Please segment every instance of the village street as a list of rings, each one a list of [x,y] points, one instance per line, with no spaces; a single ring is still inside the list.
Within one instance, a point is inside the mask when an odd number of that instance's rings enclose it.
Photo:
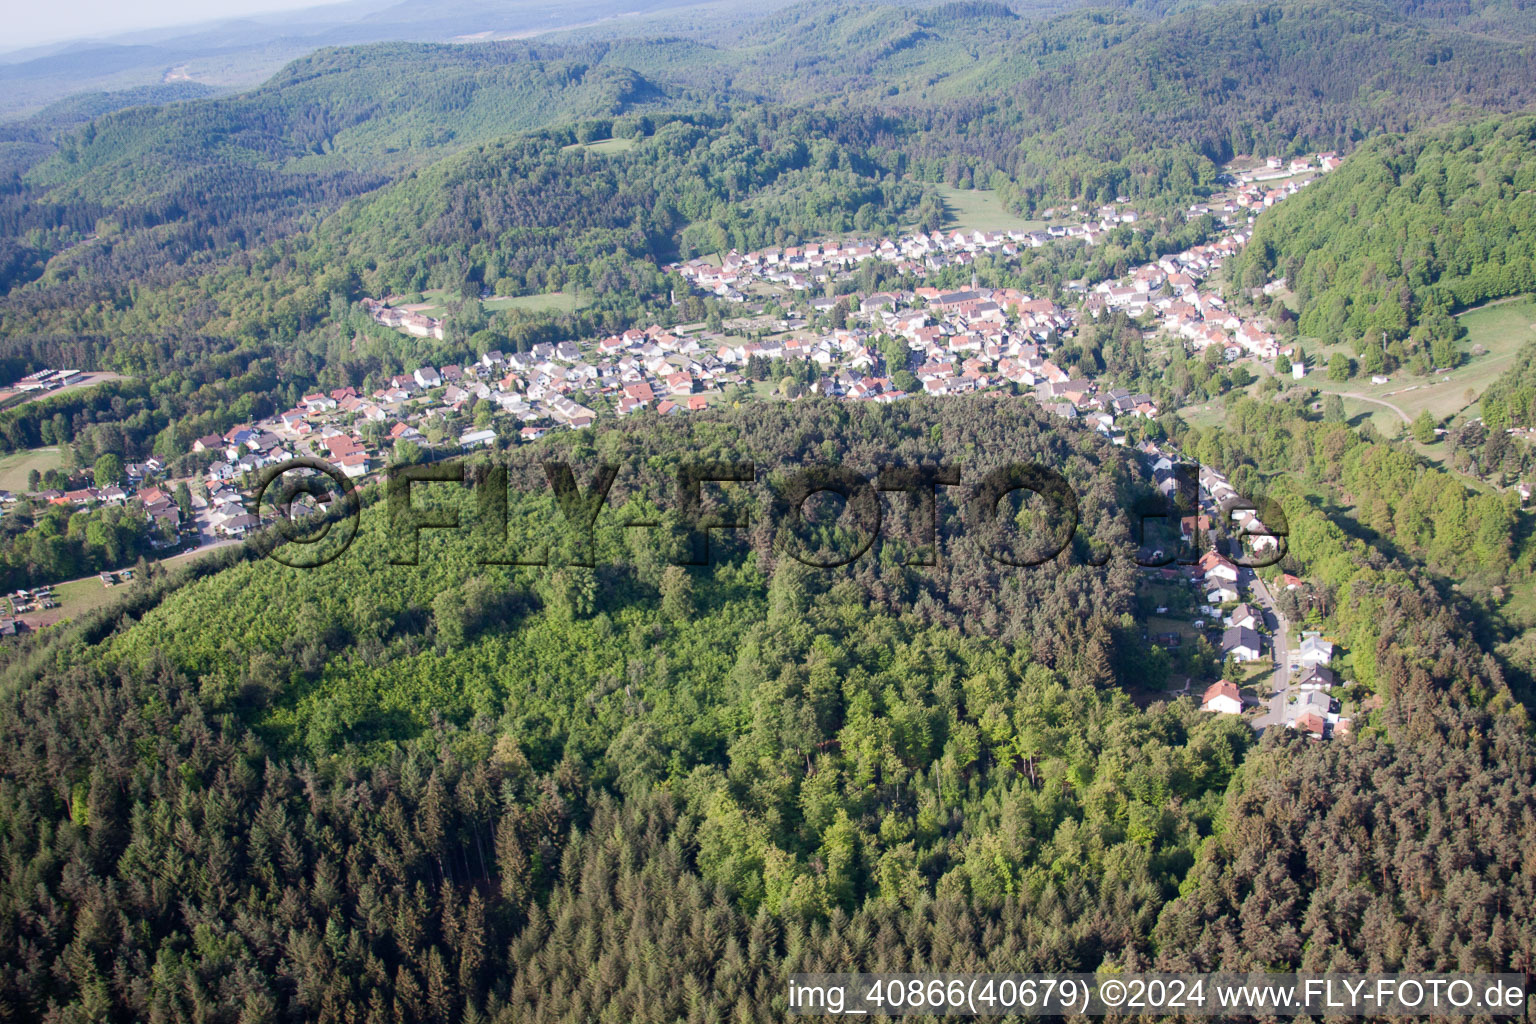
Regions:
[[[1269,685],[1271,693],[1268,699],[1268,709],[1253,721],[1254,730],[1261,732],[1270,725],[1284,724],[1286,700],[1291,682],[1289,668],[1289,623],[1279,610],[1263,580],[1254,572],[1250,585],[1250,593],[1263,612],[1266,626],[1272,630],[1272,651],[1276,668]]]

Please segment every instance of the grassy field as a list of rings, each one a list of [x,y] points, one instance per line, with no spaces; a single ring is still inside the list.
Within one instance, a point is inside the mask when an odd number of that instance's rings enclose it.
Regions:
[[[1511,364],[1522,345],[1536,339],[1536,303],[1526,298],[1489,304],[1460,314],[1460,321],[1468,332],[1460,347],[1467,357],[1455,370],[1428,378],[1415,377],[1400,369],[1391,375],[1387,384],[1371,384],[1369,377],[1359,375],[1341,384],[1326,379],[1326,359],[1340,347],[1304,344],[1314,369],[1306,381],[1324,392],[1351,393],[1391,404],[1410,420],[1426,409],[1438,421],[1478,415],[1477,405],[1483,390]],[[1352,417],[1368,413],[1377,427],[1389,436],[1395,435],[1403,419],[1380,404],[1346,399],[1346,411]],[[1472,355],[1479,346],[1485,351]]]
[[[54,585],[53,592],[58,606],[52,609],[26,613],[23,618],[35,629],[73,618],[109,603],[125,593],[131,582],[125,581],[111,587],[104,586],[96,574],[82,579]],[[168,567],[192,560],[238,542],[234,541],[222,541],[163,559],[162,564]]]
[[[1486,355],[1474,358],[1473,380],[1466,382],[1477,390],[1480,399],[1483,389],[1509,366],[1520,349],[1527,343],[1536,340],[1536,301],[1525,299],[1490,304],[1464,313],[1458,318],[1467,331],[1465,345],[1469,351],[1478,344],[1488,350]],[[1463,415],[1474,416],[1479,413],[1478,403],[1474,403]]]
[[[942,185],[936,188],[944,202],[946,213],[944,227],[950,229],[973,230],[1040,230],[1046,226],[1046,221],[1025,219],[1008,210],[997,192],[989,190],[964,190]]]
[[[446,309],[440,304],[447,294],[446,289],[429,289],[420,292],[421,302],[415,302],[395,303],[403,309],[436,318],[443,316]]]
[[[46,447],[8,454],[0,457],[0,490],[8,490],[18,492],[26,489],[29,471],[35,469],[40,473],[45,473],[48,469],[61,467],[60,451],[55,447]]]
[[[482,305],[488,313],[511,308],[517,308],[533,312],[573,312],[587,303],[576,293],[570,291],[522,296],[496,296],[482,301]],[[440,289],[422,292],[422,302],[402,307],[436,318],[444,317],[447,313],[446,307],[440,304],[446,292]]]
[[[1536,578],[1532,578],[1506,588],[1507,597],[1501,609],[1506,620],[1513,625],[1525,629],[1536,626]]]
[[[53,595],[59,606],[48,610],[25,614],[23,618],[34,630],[66,619],[70,619],[111,602],[126,592],[126,583],[111,587],[105,587],[96,576],[83,579],[58,585],[53,588]]]
[[[1242,690],[1248,691],[1248,695],[1262,699],[1269,696],[1269,687],[1263,684],[1273,675],[1275,668],[1274,662],[1266,657],[1256,661],[1241,664],[1234,676],[1227,678]]]
[[[1152,615],[1147,618],[1146,625],[1149,635],[1155,635],[1165,633],[1176,633],[1180,635],[1188,642],[1193,642],[1203,634],[1193,626],[1191,621],[1163,616]]]
[[[585,149],[592,152],[607,155],[631,151],[636,146],[636,140],[632,138],[621,138],[619,139],[610,139],[585,143],[578,143],[562,148],[566,151]]]
[[[494,297],[484,301],[483,306],[488,312],[512,308],[516,308],[534,312],[573,312],[584,304],[576,293],[568,292],[552,293],[513,297]]]
[[[1177,410],[1179,416],[1192,427],[1203,429],[1221,426],[1225,421],[1225,404],[1223,399],[1218,398],[1210,402],[1181,408]]]

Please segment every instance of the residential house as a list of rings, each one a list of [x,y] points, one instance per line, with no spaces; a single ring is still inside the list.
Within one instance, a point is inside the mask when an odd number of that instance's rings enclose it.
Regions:
[[[1316,690],[1303,693],[1294,704],[1287,704],[1286,719],[1287,726],[1321,738],[1325,735],[1333,704],[1332,699],[1325,693]]]
[[[371,468],[371,459],[364,451],[352,451],[333,460],[339,467],[345,476],[352,479],[358,479],[367,475]]]
[[[481,429],[466,432],[460,435],[459,440],[460,447],[467,450],[492,444],[496,438],[496,432],[491,429]]]
[[[1240,662],[1256,661],[1261,655],[1261,641],[1258,633],[1250,628],[1234,626],[1226,629],[1222,635],[1221,648],[1224,655],[1230,655]]]
[[[1207,582],[1223,582],[1229,584],[1235,584],[1238,579],[1238,570],[1234,563],[1218,553],[1213,551],[1207,551],[1199,560],[1198,564]]]
[[[1237,590],[1229,584],[1220,581],[1208,584],[1205,594],[1206,602],[1213,607],[1237,601],[1240,596]]]
[[[1303,691],[1312,690],[1329,690],[1336,684],[1337,678],[1334,672],[1325,666],[1311,666],[1302,673],[1297,684]]]
[[[1248,603],[1242,603],[1233,609],[1227,620],[1227,625],[1255,629],[1262,623],[1262,618]]]
[[[1324,640],[1319,632],[1305,632],[1297,653],[1297,662],[1303,669],[1324,666],[1331,661],[1333,654],[1333,643]]]
[[[1240,714],[1243,709],[1243,703],[1237,686],[1226,679],[1221,679],[1207,688],[1203,695],[1201,707],[1203,711],[1227,714]]]

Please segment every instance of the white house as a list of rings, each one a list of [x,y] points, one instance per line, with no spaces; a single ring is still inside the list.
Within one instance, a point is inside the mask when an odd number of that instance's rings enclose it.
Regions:
[[[1227,619],[1227,626],[1243,627],[1250,629],[1256,629],[1260,622],[1259,616],[1252,607],[1244,603],[1238,605]]]
[[[1227,680],[1223,679],[1211,685],[1204,693],[1201,707],[1202,711],[1227,714],[1241,714],[1243,707],[1241,697],[1236,685]]]
[[[368,455],[363,452],[352,452],[336,460],[342,471],[348,478],[355,479],[363,477],[370,471],[371,465]]]
[[[484,446],[492,443],[496,437],[495,431],[491,429],[484,429],[465,432],[459,436],[459,443],[461,448],[468,449]]]
[[[1297,685],[1304,691],[1327,690],[1337,683],[1337,677],[1329,668],[1321,666],[1315,666],[1306,670],[1300,677]]]
[[[1204,578],[1206,582],[1211,583],[1223,582],[1235,585],[1238,579],[1238,570],[1234,563],[1217,553],[1208,551],[1200,560],[1199,564],[1204,572]]]
[[[1240,662],[1257,660],[1261,653],[1261,639],[1254,629],[1233,626],[1224,631],[1221,644],[1224,655],[1230,655]]]
[[[1214,607],[1223,604],[1237,601],[1240,595],[1234,587],[1221,582],[1217,582],[1208,586],[1205,595],[1207,604]]]
[[[1323,639],[1320,633],[1314,632],[1307,632],[1302,634],[1303,638],[1298,650],[1297,660],[1302,669],[1324,666],[1330,661],[1333,655],[1333,644]]]

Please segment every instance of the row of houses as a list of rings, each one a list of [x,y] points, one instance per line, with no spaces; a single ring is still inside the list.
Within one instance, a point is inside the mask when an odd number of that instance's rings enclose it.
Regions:
[[[1103,394],[1094,381],[1074,379],[1048,360],[1052,340],[1069,335],[1076,325],[1074,311],[1026,295],[976,288],[972,289],[946,292],[921,287],[862,296],[857,309],[873,330],[906,338],[914,351],[918,378],[926,394],[966,393],[1009,382],[1033,388],[1044,404],[1066,418],[1088,417],[1091,425],[1114,437],[1121,415],[1156,416],[1156,404],[1146,395]],[[1083,307],[1092,315],[1123,308],[1133,316],[1152,310],[1161,328],[1187,340],[1197,350],[1219,343],[1229,359],[1246,354],[1273,359],[1281,346],[1257,323],[1227,310],[1222,298],[1201,285],[1247,242],[1250,230],[1244,222],[1211,242],[1133,269],[1124,280],[1102,282],[1087,295]],[[851,262],[916,255],[918,251],[1010,251],[1009,242],[1026,240],[999,233],[955,232],[945,235],[914,235],[895,240],[727,255],[719,268],[699,260],[681,266],[682,273],[708,292],[755,280],[795,287],[801,283],[785,278],[804,267],[828,270],[828,279]],[[809,356],[826,365],[864,376],[876,357],[857,329],[806,342]],[[1221,201],[1222,213],[1239,212],[1252,202],[1278,202],[1302,186],[1293,181],[1270,196],[1257,196],[1249,189]],[[812,310],[829,308],[837,299],[811,299]],[[1053,236],[1049,232],[1027,241],[1043,243]],[[1065,226],[1055,235],[1071,237]],[[1116,211],[1100,211],[1107,219]]]
[[[1285,703],[1284,725],[1320,739],[1348,730],[1349,720],[1339,716],[1337,702],[1328,694],[1340,681],[1331,666],[1336,646],[1319,631],[1304,631],[1296,648],[1289,653],[1288,664],[1281,667],[1295,676],[1286,689],[1294,692]],[[1223,475],[1206,467],[1198,473],[1200,510],[1181,522],[1187,538],[1197,538],[1215,522],[1231,522],[1235,536],[1231,539],[1249,551],[1271,549],[1277,541],[1251,510],[1240,507],[1241,498]],[[1244,664],[1263,657],[1262,614],[1247,602],[1239,602],[1226,617],[1220,645],[1223,656]],[[1200,576],[1210,605],[1239,600],[1240,567],[1231,559],[1214,549],[1205,551],[1193,569]],[[1225,713],[1241,713],[1243,706],[1236,686],[1224,678],[1207,689],[1202,699],[1203,710]],[[1279,584],[1290,590],[1304,585],[1299,578],[1283,573]],[[1158,451],[1154,466],[1167,461],[1168,453]]]
[[[1118,309],[1135,318],[1150,313],[1157,328],[1200,352],[1217,345],[1229,362],[1246,356],[1268,361],[1291,349],[1258,322],[1229,309],[1221,297],[1203,286],[1231,257],[1237,254],[1251,237],[1251,225],[1243,223],[1213,241],[1133,269],[1123,278],[1097,284],[1084,305],[1093,316]],[[1225,217],[1269,207],[1296,193],[1313,179],[1293,180],[1272,190],[1245,186],[1226,198],[1190,207],[1190,215],[1216,214]],[[1317,168],[1322,173],[1338,165],[1331,154],[1319,154]]]
[[[125,507],[137,501],[149,522],[165,526],[165,531],[173,535],[181,528],[180,510],[161,488],[153,487],[140,489],[115,485],[105,487],[88,487],[61,491],[56,489],[42,490],[29,495],[33,501],[60,506],[83,509],[108,505]]]
[[[791,336],[751,341],[720,339],[716,344],[679,329],[634,329],[590,343],[543,344],[526,353],[487,352],[476,367],[422,367],[369,397],[310,396],[282,417],[282,427],[294,437],[305,437],[332,408],[378,421],[406,422],[421,411],[418,391],[442,388],[441,406],[455,410],[472,396],[531,426],[585,426],[596,418],[588,397],[606,397],[620,416],[647,409],[669,414],[706,408],[711,394],[742,380],[752,360],[809,359],[823,371],[811,393],[850,400],[893,401],[907,396],[890,378],[899,367],[887,367],[874,341],[882,334],[903,338],[911,351],[910,364],[923,394],[962,394],[1008,384],[1032,388],[1045,406],[1118,438],[1121,418],[1158,415],[1151,396],[1113,389],[1102,391],[1094,381],[1072,378],[1049,359],[1055,341],[1076,329],[1075,311],[1017,291],[976,288],[946,291],[921,287],[855,296],[858,321],[829,332],[797,334],[792,319],[774,325]],[[873,259],[907,267],[915,276],[986,253],[1008,256],[1059,238],[1093,241],[1097,233],[1140,221],[1143,216],[1121,201],[1071,222],[1033,231],[917,232],[894,238],[829,241],[725,255],[718,266],[700,259],[672,266],[701,291],[726,297],[741,297],[740,288],[759,282],[793,296]],[[1130,299],[1168,283],[1181,290],[1161,307],[1174,318],[1219,311],[1219,299],[1199,292],[1198,284],[1247,239],[1241,232],[1135,271]],[[441,323],[369,298],[362,303],[376,321],[432,337]],[[1090,310],[1121,304],[1121,286],[1104,286],[1089,299]],[[460,446],[471,448],[494,440],[483,428],[460,434]],[[361,476],[374,468],[352,452],[346,472]],[[816,297],[807,302],[812,311],[826,310],[843,299]],[[1221,320],[1237,336],[1245,325]]]
[[[695,259],[666,268],[678,270],[695,288],[727,300],[745,301],[744,289],[758,282],[781,286],[792,292],[805,292],[872,259],[891,265],[902,275],[918,279],[950,266],[968,266],[979,255],[1010,257],[1057,239],[1080,240],[1092,246],[1113,230],[1140,222],[1145,216],[1128,205],[1124,198],[1072,220],[1037,229],[918,231],[895,237],[815,242],[742,253],[732,250],[717,261]],[[1070,213],[1080,213],[1075,205]]]
[[[896,369],[911,369],[923,394],[962,394],[1008,384],[1029,388],[1052,411],[1084,422],[1120,441],[1124,419],[1158,415],[1151,397],[1073,377],[1051,360],[1055,344],[1076,329],[1076,311],[1015,290],[970,288],[944,291],[921,286],[854,296],[855,314],[847,325],[827,332],[801,331],[805,322],[779,321],[779,336],[753,340],[702,337],[697,329],[636,328],[589,343],[541,344],[524,353],[486,352],[472,366],[421,366],[365,396],[346,389],[307,396],[271,426],[281,439],[318,445],[349,476],[362,477],[376,469],[380,458],[344,420],[388,423],[387,445],[405,436],[420,437],[422,420],[486,401],[522,424],[521,437],[533,437],[550,428],[587,426],[595,420],[594,401],[600,399],[622,416],[648,409],[668,415],[706,408],[712,395],[744,379],[754,360],[810,360],[822,370],[810,393],[851,400],[894,401],[907,396],[891,379]],[[1138,222],[1143,216],[1121,201],[1082,216],[1079,223],[1056,224],[1034,232],[949,231],[727,253],[718,266],[699,260],[672,266],[700,290],[724,296],[752,283],[764,284],[791,296],[872,260],[911,265],[913,277],[987,253],[1008,256],[1059,238],[1094,240],[1095,233]],[[1174,316],[1219,312],[1219,299],[1202,292],[1198,285],[1247,239],[1240,229],[1217,241],[1134,271],[1131,298],[1171,284],[1182,304],[1164,303],[1164,311]],[[368,298],[362,303],[376,321],[425,337],[440,337],[441,322]],[[282,444],[260,445],[231,452],[219,472],[226,481],[285,454]],[[882,335],[905,340],[910,354],[908,367],[887,366],[876,340]],[[492,443],[498,434],[483,426],[459,433],[459,446],[468,449]],[[1109,309],[1122,301],[1120,286],[1100,287],[1088,306]],[[814,312],[846,300],[818,296],[807,303]]]

